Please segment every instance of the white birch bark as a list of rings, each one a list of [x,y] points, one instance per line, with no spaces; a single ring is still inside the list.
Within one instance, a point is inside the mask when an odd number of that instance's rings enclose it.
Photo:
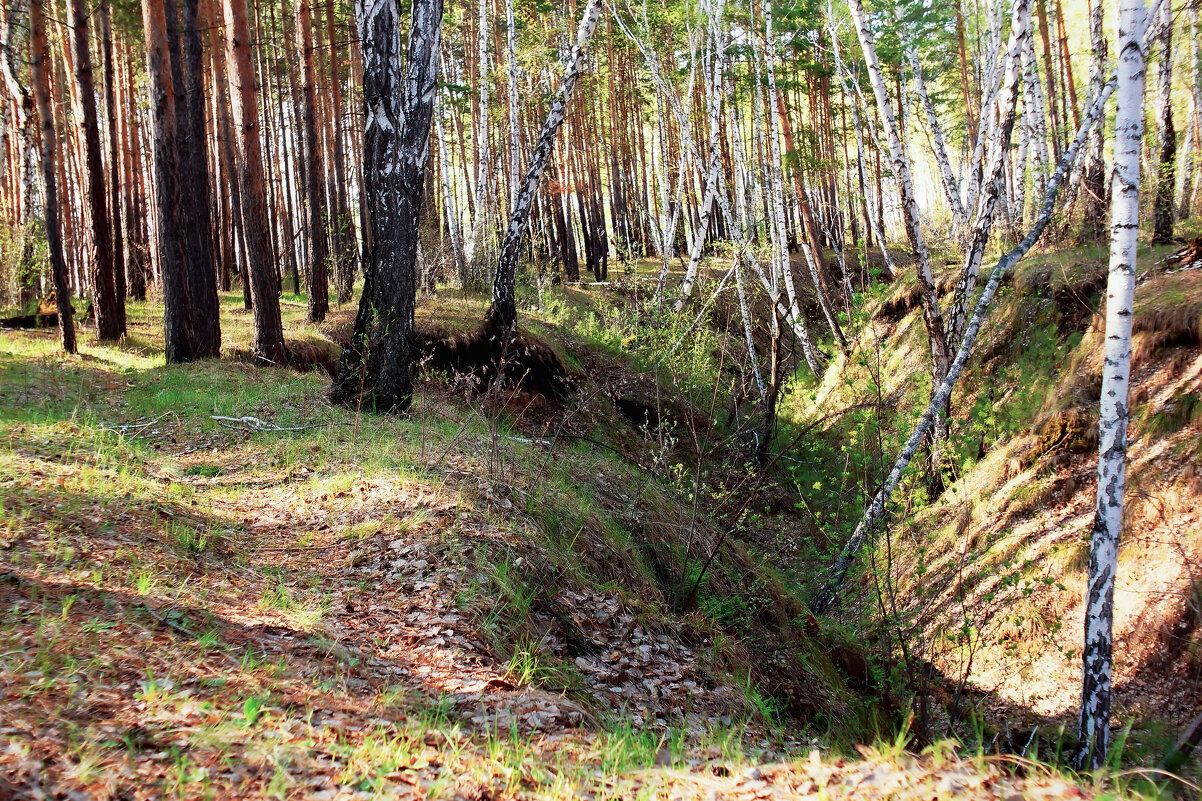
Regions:
[[[21,83],[17,76],[16,60],[14,54],[18,48],[16,36],[21,27],[17,24],[22,10],[23,0],[17,0],[9,5],[6,1],[0,9],[0,75],[3,80],[7,94],[16,110],[16,126],[11,126],[9,101],[0,96],[0,149],[5,148],[5,143],[13,127],[20,129],[24,129],[31,101],[29,91]],[[8,158],[0,158],[0,183],[4,180],[8,164]]]
[[[17,61],[14,54],[20,50],[19,34],[23,29],[19,23],[26,0],[15,0],[10,4],[4,2],[3,17],[0,21],[0,76],[16,111],[15,120],[11,117],[7,100],[0,98],[0,152],[4,152],[5,142],[15,129],[27,133],[23,138],[27,146],[31,140],[27,127],[33,104],[32,96],[29,89],[23,85],[18,77]],[[8,163],[8,158],[0,158],[0,182],[4,181]]]
[[[1084,224],[1087,234],[1100,233],[1105,187],[1104,142],[1104,132],[1101,127],[1093,132],[1083,168],[1084,210]],[[1108,70],[1107,42],[1104,31],[1103,6],[1102,0],[1090,0],[1090,23],[1091,57],[1089,69],[1089,96],[1096,97],[1101,88]]]
[[[364,264],[364,283],[351,344],[343,350],[338,374],[330,396],[337,403],[373,408],[380,412],[407,412],[411,403],[415,353],[412,341],[416,295],[418,233],[424,201],[424,174],[429,161],[430,133],[437,91],[443,0],[416,0],[412,3],[408,44],[403,55],[400,43],[400,9],[398,0],[356,0],[355,11],[363,57],[364,165],[365,193],[373,234]]]
[[[1045,96],[1034,48],[1034,34],[1029,34],[1025,41],[1026,81],[1030,88],[1032,100],[1032,111],[1030,135],[1033,164],[1032,168],[1033,188],[1036,197],[1042,197],[1045,191],[1047,172],[1051,167],[1051,155],[1049,141],[1047,100]]]
[[[1008,152],[1015,120],[1020,70],[1020,54],[1024,39],[1030,35],[1030,9],[1028,0],[1015,0],[1013,12],[1010,40],[1007,49],[1004,86],[998,103],[1000,107],[996,146],[992,148],[992,154],[973,224],[971,239],[957,284],[948,320],[947,341],[951,347],[957,346],[966,321],[970,300],[975,289],[985,251],[991,235],[993,222],[1004,184],[1005,157]]]
[[[1190,191],[1193,184],[1194,154],[1195,149],[1194,138],[1195,127],[1193,122],[1194,110],[1193,101],[1191,97],[1187,125],[1181,151],[1175,195],[1177,199],[1175,204],[1177,219],[1182,220],[1187,219],[1191,214]]]
[[[1140,160],[1144,128],[1145,47],[1143,41],[1147,21],[1144,0],[1121,0],[1119,7],[1117,87],[1118,103],[1115,125],[1115,155],[1112,182],[1110,259],[1106,309],[1103,382],[1100,403],[1098,482],[1086,594],[1082,695],[1078,737],[1077,766],[1083,769],[1096,769],[1104,763],[1109,748],[1113,637],[1113,599],[1125,488],[1131,339],[1139,222]]]
[[[763,14],[765,18],[765,51],[762,55],[766,77],[769,160],[767,172],[771,193],[773,220],[775,230],[774,251],[795,315],[800,315],[787,244],[787,228],[785,220],[783,150],[780,115],[771,112],[779,107],[775,76],[776,51],[773,30],[773,17],[770,5],[765,3]],[[816,259],[805,234],[799,237],[804,259],[807,265],[819,304],[832,334],[841,347],[846,349],[847,342],[835,318],[821,280]]]
[[[667,165],[670,154],[669,142],[667,138],[669,127],[665,119],[665,107],[674,107],[667,94],[670,90],[663,82],[657,82],[655,88],[659,102],[658,115],[663,156],[663,179],[661,183],[661,251],[662,261],[656,289],[655,298],[657,303],[662,301],[672,258],[675,254],[675,241],[682,210],[685,179],[689,171],[692,154],[682,146],[678,155],[674,191],[668,196]],[[696,57],[695,34],[690,30],[690,51],[689,71],[685,95],[685,119],[689,117],[696,78]]]
[[[451,175],[451,165],[446,144],[446,137],[442,116],[442,106],[436,94],[434,114],[435,134],[438,143],[440,160],[440,172],[444,202],[444,211],[457,272],[462,286],[466,289],[471,281],[467,273],[467,264],[461,236],[459,215]]]
[[[836,226],[833,230],[823,214],[814,215],[823,234],[830,242],[834,253],[836,264],[842,278],[843,291],[849,308],[855,296],[844,254],[845,246],[844,233],[842,227],[843,221],[841,213],[837,207],[833,213],[836,220]],[[820,208],[819,197],[812,189],[806,188],[807,196],[811,208]],[[841,342],[846,349],[846,340],[841,338]]]
[[[875,41],[861,0],[847,0],[864,56],[869,78],[889,144],[894,174],[900,187],[903,219],[915,254],[917,278],[922,294],[924,322],[930,342],[935,387],[947,373],[949,358],[945,330],[916,198],[909,160],[905,152],[891,103],[888,96],[876,51]]]
[[[883,484],[874,496],[863,517],[830,569],[823,584],[810,606],[813,613],[820,614],[828,610],[837,600],[844,581],[857,555],[884,515],[886,507],[905,471],[921,446],[951,394],[967,362],[989,308],[1005,275],[1038,241],[1049,223],[1066,176],[1091,131],[1102,119],[1106,103],[1115,88],[1115,81],[1111,80],[1103,85],[1091,105],[1087,107],[1076,135],[1048,182],[1040,214],[1025,237],[995,265],[975,306],[946,377],[938,387],[921,418],[902,448]]]
[[[690,251],[690,256],[681,288],[681,296],[675,305],[675,310],[679,312],[691,294],[698,272],[707,239],[713,211],[717,179],[717,171],[720,167],[720,117],[723,51],[726,47],[722,22],[726,0],[716,0],[716,2],[703,2],[702,7],[707,17],[707,39],[703,61],[706,84],[706,103],[708,127],[708,149],[704,181],[703,198],[698,228],[694,235]]]
[[[946,144],[936,111],[927,91],[922,69],[914,47],[909,47],[908,56],[915,79],[915,88],[924,111],[932,139],[934,153],[947,200],[953,217],[953,228],[958,231],[966,222],[966,214],[961,200],[958,183],[951,166],[947,153]]]
[[[794,334],[802,345],[803,353],[808,365],[815,374],[821,374],[821,358],[811,339],[794,296],[790,296],[792,308],[786,308],[773,288],[773,281],[763,269],[753,247],[740,227],[732,226],[736,243],[746,262],[752,268],[761,284],[769,294],[777,310],[787,321]],[[700,150],[688,126],[688,119],[678,97],[668,87],[654,54],[642,39],[635,35],[619,14],[614,13],[614,19],[619,29],[640,52],[655,84],[662,89],[663,96],[667,98],[678,123],[683,144],[695,160],[699,161]],[[725,191],[723,173],[718,171],[719,186],[715,197],[724,216],[728,219],[735,219]]]
[[[518,192],[520,161],[520,130],[518,108],[518,73],[516,39],[516,25],[514,7],[514,0],[505,0],[507,35],[509,110],[510,129],[509,134],[510,158],[510,208],[511,212]]]
[[[831,42],[836,74],[847,97],[860,97],[854,78],[849,76],[849,71],[841,58],[838,41],[838,34],[833,25],[828,28]],[[857,166],[860,187],[866,188],[869,184],[867,167],[865,161],[865,151],[863,131],[860,115],[860,104],[852,101],[850,105],[856,138]],[[866,223],[870,228],[884,259],[886,276],[892,281],[899,275],[898,267],[889,250],[876,216],[870,213],[865,213]],[[828,3],[828,19],[833,19],[834,15],[832,7]],[[868,199],[863,197],[863,205],[867,207]]]
[[[515,199],[501,248],[493,286],[492,304],[488,313],[488,322],[502,332],[509,332],[516,324],[516,271],[523,241],[529,226],[530,211],[554,144],[556,134],[563,122],[576,83],[585,66],[588,43],[597,26],[601,8],[601,0],[589,0],[579,25],[575,42],[565,66],[560,85],[531,156],[530,164],[523,177]]]
[[[1024,223],[1026,176],[1030,153],[1031,127],[1029,123],[1032,108],[1030,84],[1024,83],[1022,117],[1018,125],[1019,142],[1013,163],[1011,196],[1013,200],[1013,209],[1012,224],[1017,228],[1021,229]]]
[[[1153,173],[1155,188],[1153,199],[1153,244],[1164,244],[1172,241],[1174,225],[1175,174],[1176,160],[1176,133],[1174,124],[1172,104],[1172,44],[1173,22],[1171,1],[1167,0],[1161,4],[1157,21],[1156,45],[1159,54],[1156,84],[1158,126],[1156,140],[1153,145],[1155,166]]]
[[[753,230],[748,211],[747,162],[741,128],[741,113],[739,103],[731,103],[731,115],[729,135],[734,156],[735,182],[734,205],[737,218],[734,224],[740,227],[749,239]],[[754,338],[754,327],[744,285],[742,256],[737,254],[735,278],[741,316],[749,361],[761,403],[766,404],[768,400],[768,393],[759,364]],[[723,87],[728,97],[734,96],[728,75]]]
[[[489,3],[482,0],[478,5],[479,13],[478,20],[477,53],[479,77],[478,101],[479,115],[477,122],[475,147],[476,159],[475,218],[473,222],[473,261],[478,264],[487,257],[487,242],[489,238],[489,204],[488,192],[491,158],[489,141],[490,137],[489,128],[489,54],[487,30],[489,25],[488,10]]]
[[[1202,64],[1199,60],[1198,41],[1199,32],[1198,17],[1198,9],[1195,4],[1188,9],[1189,21],[1190,72],[1192,88],[1189,94],[1189,110],[1186,117],[1186,137],[1183,144],[1179,174],[1177,213],[1179,221],[1187,218],[1191,215],[1196,153],[1202,152],[1202,143],[1197,142],[1197,132],[1202,105]]]

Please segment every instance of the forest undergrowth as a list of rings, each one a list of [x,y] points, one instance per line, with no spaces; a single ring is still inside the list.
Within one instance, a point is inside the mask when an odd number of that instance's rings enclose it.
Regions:
[[[914,335],[913,313],[881,312],[905,287],[876,288],[853,313],[862,334],[846,364],[837,357],[823,382],[796,379],[766,463],[752,459],[755,432],[731,401],[739,335],[722,298],[701,313],[666,314],[643,301],[643,282],[631,274],[606,287],[540,288],[524,296],[528,333],[556,351],[573,377],[573,392],[561,402],[508,385],[489,391],[439,369],[428,369],[408,418],[380,418],[330,406],[323,372],[258,368],[228,360],[164,366],[157,304],[130,304],[130,333],[121,345],[99,345],[85,334],[79,356],[60,354],[52,332],[0,333],[0,423],[5,441],[0,466],[1,725],[0,789],[126,797],[673,797],[1008,797],[1158,792],[1137,773],[1169,733],[1141,750],[1120,751],[1112,768],[1083,784],[1055,769],[1057,737],[1045,723],[1024,747],[989,716],[989,701],[1019,702],[972,674],[961,720],[913,721],[913,685],[897,647],[922,642],[927,695],[939,699],[965,679],[953,669],[955,617],[937,580],[925,606],[878,615],[867,602],[836,625],[820,623],[803,606],[827,556],[862,507],[862,483],[901,435],[925,391],[897,344]],[[962,484],[1038,433],[1040,404],[1011,394],[987,418],[979,398],[959,432]],[[915,484],[897,516],[910,541],[891,563],[860,581],[912,582],[947,573],[916,540],[947,528],[959,489],[932,503]],[[293,350],[319,366],[349,328],[350,308],[335,312],[322,327],[303,324],[304,298],[283,304]],[[1029,357],[1000,369],[996,393],[1046,374],[1051,398],[1055,363],[1089,334],[1073,329],[1064,339],[1022,347]],[[448,335],[472,329],[484,305],[446,291],[422,304],[418,323]],[[222,298],[224,349],[235,354],[250,337],[248,316],[233,295]],[[1176,429],[1196,453],[1198,420],[1161,399],[1145,418]],[[1003,317],[1018,325],[1047,304],[1028,302],[1021,271]],[[881,383],[874,401],[835,385],[859,368]],[[890,340],[894,364],[873,367],[872,333]],[[978,436],[987,456],[966,457]],[[1183,285],[1174,289],[1190,304],[1198,295]],[[1040,640],[1019,627],[1024,648]],[[982,509],[971,526],[992,525]]]

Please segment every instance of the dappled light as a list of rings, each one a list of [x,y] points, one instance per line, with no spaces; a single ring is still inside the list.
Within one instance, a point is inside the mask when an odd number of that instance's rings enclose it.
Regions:
[[[1198,3],[1181,0],[987,0],[981,4],[794,0],[469,0],[3,0],[0,4],[0,799],[587,799],[896,799],[1187,799],[1202,793],[1202,158],[1202,59]]]

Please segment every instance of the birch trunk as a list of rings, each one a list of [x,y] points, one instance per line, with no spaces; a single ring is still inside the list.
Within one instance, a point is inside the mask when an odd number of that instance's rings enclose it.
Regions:
[[[893,107],[889,99],[876,51],[875,41],[861,0],[849,0],[848,4],[862,49],[870,81],[888,141],[895,175],[900,187],[903,219],[915,254],[917,276],[922,295],[924,323],[930,342],[935,387],[948,372],[949,357],[943,321],[914,189],[909,160],[904,150]]]
[[[1083,181],[1084,196],[1082,237],[1096,240],[1102,236],[1106,201],[1105,192],[1104,131],[1099,128],[1093,132],[1084,170]],[[1089,72],[1090,79],[1089,96],[1094,98],[1101,90],[1107,70],[1107,40],[1104,32],[1102,0],[1091,0],[1090,11],[1090,34],[1092,55]]]
[[[999,128],[995,135],[997,146],[993,148],[972,231],[972,237],[956,287],[948,322],[947,341],[952,346],[957,346],[966,324],[969,305],[974,292],[982,261],[991,235],[993,222],[1004,185],[1005,157],[1010,147],[1010,141],[1015,121],[1020,69],[1020,57],[1025,38],[1030,35],[1028,0],[1015,0],[1010,40],[1007,50],[1004,88],[1001,94]]]
[[[722,52],[725,46],[721,24],[726,0],[703,3],[707,19],[707,39],[703,67],[706,84],[705,88],[708,129],[708,148],[703,190],[703,198],[699,216],[699,221],[690,250],[690,256],[681,288],[681,296],[675,305],[676,311],[680,311],[691,294],[696,279],[708,236],[712,217],[717,180],[717,171],[721,168],[719,150],[722,73]]]
[[[860,104],[854,101],[849,103],[852,114],[853,126],[856,138],[857,166],[861,196],[862,211],[870,234],[867,245],[871,248],[871,241],[874,237],[883,256],[886,277],[891,281],[896,279],[899,274],[898,267],[889,250],[879,219],[869,211],[867,192],[868,180],[863,129],[860,113]],[[859,97],[858,88],[854,86],[854,78],[849,79],[848,70],[840,56],[837,34],[832,27],[829,31],[836,71],[843,88],[844,94],[851,98]],[[833,13],[828,13],[828,18],[833,17]]]
[[[516,273],[522,245],[529,226],[530,210],[554,145],[556,133],[563,122],[573,90],[585,65],[588,42],[596,28],[601,10],[601,0],[589,0],[579,26],[576,39],[557,93],[531,156],[531,161],[518,190],[501,249],[493,287],[492,303],[487,316],[487,323],[506,335],[516,325]]]
[[[467,266],[461,235],[460,224],[452,182],[451,165],[446,144],[446,136],[442,119],[441,109],[436,99],[434,115],[435,137],[438,143],[441,169],[440,173],[446,221],[457,273],[462,287],[466,289],[470,283],[466,272]]]
[[[508,65],[509,113],[510,129],[509,133],[510,163],[510,191],[509,196],[511,213],[519,190],[520,148],[520,131],[518,109],[518,74],[516,40],[516,25],[514,7],[514,0],[505,0]]]
[[[792,290],[791,280],[786,272],[786,284],[790,294],[792,309],[785,306],[774,289],[773,279],[764,271],[748,238],[740,227],[734,226],[736,245],[746,261],[753,269],[760,283],[770,295],[774,307],[786,320],[802,345],[803,353],[808,365],[815,374],[821,374],[822,364],[819,354],[811,339]],[[689,128],[687,116],[678,97],[670,89],[660,70],[654,55],[644,42],[632,32],[620,16],[615,16],[615,21],[622,33],[641,53],[654,82],[668,102],[677,120],[681,138],[686,150],[698,161],[700,150]],[[728,219],[736,219],[724,189],[722,174],[719,170],[719,186],[715,197],[724,216]]]
[[[1029,83],[1024,83],[1022,119],[1019,123],[1019,142],[1013,163],[1010,195],[1013,201],[1012,217],[1011,221],[1016,230],[1021,230],[1024,224],[1026,177],[1031,147],[1031,131],[1030,118],[1033,107]]]
[[[472,257],[477,275],[489,258],[487,243],[492,238],[489,229],[490,223],[488,218],[489,200],[487,195],[490,175],[489,120],[489,56],[487,31],[489,23],[487,2],[478,2],[479,12],[477,34],[477,65],[479,85],[478,96],[478,117],[475,135],[476,164],[475,217],[473,221],[473,250]]]
[[[1186,119],[1186,140],[1183,147],[1181,170],[1179,200],[1177,206],[1177,218],[1183,220],[1191,215],[1194,184],[1195,164],[1198,158],[1197,154],[1202,153],[1202,142],[1198,142],[1199,124],[1199,116],[1202,112],[1202,63],[1199,59],[1198,44],[1199,29],[1197,8],[1192,6],[1189,10],[1190,73],[1192,86],[1189,101],[1189,112]]]
[[[384,412],[407,413],[412,401],[413,363],[412,335],[416,297],[418,240],[424,195],[424,178],[429,156],[430,131],[436,94],[443,9],[443,0],[416,0],[412,5],[407,57],[402,64],[400,40],[400,9],[398,0],[356,0],[355,7],[363,60],[364,134],[364,176],[372,239],[364,261],[364,286],[351,343],[344,351],[331,393],[332,402]]]
[[[928,94],[921,66],[914,48],[910,47],[907,52],[915,80],[915,87],[926,116],[933,143],[933,148],[945,193],[952,213],[954,229],[958,230],[966,223],[966,214],[961,200],[958,182],[953,172],[947,153],[945,139],[933,104]]]
[[[1104,763],[1109,748],[1113,637],[1113,600],[1125,489],[1131,338],[1138,238],[1140,158],[1144,129],[1144,92],[1146,56],[1143,41],[1147,21],[1144,0],[1121,0],[1119,7],[1117,88],[1118,102],[1115,125],[1115,156],[1112,186],[1110,262],[1107,292],[1103,380],[1100,404],[1098,483],[1086,595],[1082,694],[1076,762],[1079,769],[1095,770]]]
[[[826,612],[837,600],[847,575],[861,549],[884,515],[886,507],[903,475],[944,408],[967,362],[989,308],[1005,275],[1039,240],[1050,221],[1064,180],[1091,131],[1102,119],[1106,102],[1116,87],[1113,80],[1104,84],[1084,115],[1074,140],[1063,156],[1055,172],[1049,180],[1039,216],[1026,236],[997,262],[975,306],[946,377],[938,387],[921,418],[902,448],[884,482],[829,571],[823,585],[809,606],[816,615]]]

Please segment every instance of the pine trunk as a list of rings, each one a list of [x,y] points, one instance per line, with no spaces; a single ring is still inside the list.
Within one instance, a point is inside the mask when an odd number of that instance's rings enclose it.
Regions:
[[[88,34],[88,12],[83,0],[70,0],[71,23],[69,29],[73,53],[78,121],[83,132],[86,167],[86,189],[91,240],[88,260],[97,336],[101,341],[114,341],[124,335],[123,316],[114,278],[114,249],[105,178],[106,170],[103,160],[90,45]]]
[[[111,27],[109,0],[100,0],[98,11],[102,42],[104,89],[109,138],[109,208],[111,217],[113,257],[113,275],[119,328],[124,332],[126,328],[125,303],[127,292],[124,233],[121,201],[119,116],[117,112],[115,62],[117,57]]]
[[[286,365],[288,357],[283,337],[279,299],[279,284],[275,267],[272,262],[268,231],[268,209],[262,163],[259,114],[255,92],[255,76],[250,54],[251,40],[246,0],[223,0],[226,31],[226,50],[230,67],[231,103],[238,147],[238,196],[246,253],[247,275],[254,318],[254,350],[256,357],[266,363],[281,366]]]
[[[179,128],[183,135],[180,143],[181,189],[187,186],[187,192],[181,192],[186,228],[186,258],[193,310],[193,328],[197,357],[214,357],[220,355],[221,339],[216,266],[213,249],[212,195],[208,165],[203,66],[198,0],[180,0],[182,4],[182,50],[173,49],[173,54],[182,56],[181,66],[184,75],[183,98],[177,96],[177,112],[180,116]],[[166,0],[167,9],[170,14],[174,0]],[[168,18],[169,37],[173,22]]]
[[[332,140],[334,199],[334,210],[331,216],[332,240],[335,255],[337,298],[339,303],[347,303],[351,300],[357,271],[357,252],[353,227],[349,207],[346,174],[346,160],[343,136],[342,96],[339,58],[333,0],[325,0],[324,4],[329,56],[329,70]]]
[[[55,163],[56,139],[49,76],[50,59],[42,4],[44,0],[32,0],[30,5],[31,49],[30,71],[40,124],[40,158],[43,196],[43,210],[50,263],[57,304],[60,339],[63,349],[69,353],[75,353],[77,349],[67,269],[62,243]]]
[[[142,6],[154,135],[156,238],[164,302],[165,353],[168,364],[193,361],[198,355],[193,332],[191,294],[188,278],[181,210],[180,166],[176,86],[172,76],[172,61],[165,4],[154,0],[143,0]]]
[[[311,323],[323,321],[328,310],[328,272],[329,252],[325,222],[327,215],[323,182],[324,174],[321,145],[318,138],[316,114],[316,80],[311,15],[311,0],[296,0],[296,44],[301,57],[301,109],[304,149],[304,162],[302,166],[305,182],[305,220],[309,245],[306,274],[308,287],[308,318]]]

